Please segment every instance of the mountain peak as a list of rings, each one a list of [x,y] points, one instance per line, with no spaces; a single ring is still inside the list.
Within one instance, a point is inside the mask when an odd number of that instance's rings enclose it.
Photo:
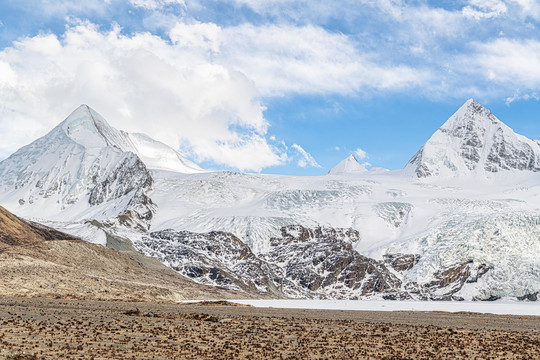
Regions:
[[[125,145],[121,133],[109,125],[105,119],[98,113],[87,105],[83,103],[69,115],[59,126],[70,139],[87,149],[92,148],[101,148],[107,146],[111,146],[122,149]]]
[[[353,154],[351,154],[337,165],[331,169],[328,173],[330,175],[342,174],[363,173],[367,172],[366,166],[361,165]]]
[[[480,128],[478,127],[486,128],[496,126],[498,127],[503,126],[507,127],[491,113],[491,111],[484,107],[473,99],[471,98],[464,103],[441,127],[442,130],[468,129],[472,127]]]
[[[407,164],[406,169],[412,169],[417,177],[430,177],[435,176],[454,177],[470,173],[489,172],[494,173],[503,170],[519,170],[540,171],[540,147],[538,143],[514,132],[514,131],[494,116],[491,112],[473,99],[470,99],[442,125]]]

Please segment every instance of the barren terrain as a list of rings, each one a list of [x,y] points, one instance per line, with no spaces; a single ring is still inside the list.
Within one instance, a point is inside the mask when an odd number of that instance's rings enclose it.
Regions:
[[[247,297],[251,295],[198,284],[182,276],[154,259],[138,253],[130,247],[111,240],[112,245],[122,249],[121,251],[86,242],[48,227],[20,219],[0,206],[0,294],[10,296],[41,297],[135,301],[174,301],[182,299],[234,298]]]
[[[197,304],[171,304],[0,297],[0,359],[57,359],[61,358],[82,359],[337,359],[537,359],[540,352],[540,321],[539,317],[488,315],[465,313],[377,312],[265,309],[242,306],[219,306],[215,303]]]

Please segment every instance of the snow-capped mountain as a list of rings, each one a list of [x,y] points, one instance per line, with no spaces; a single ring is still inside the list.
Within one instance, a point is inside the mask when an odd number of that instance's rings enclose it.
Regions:
[[[540,147],[539,143],[516,133],[498,119],[488,110],[471,98],[435,133],[407,164],[406,168],[420,178],[438,176],[452,177],[468,175],[480,176],[486,173],[491,173],[508,170],[529,171],[540,171]]]
[[[0,164],[0,204],[18,215],[42,219],[49,225],[95,242],[98,233],[104,245],[111,236],[129,240],[137,250],[155,257],[179,272],[201,283],[280,296],[326,298],[357,298],[487,300],[502,298],[537,299],[540,291],[540,144],[515,133],[477,103],[471,99],[441,127],[402,171],[367,171],[351,156],[325,176],[302,177],[224,172],[206,172],[184,160],[170,148],[139,135],[135,136],[115,130],[90,109],[82,107],[46,136],[23,148]]]
[[[350,154],[347,158],[343,160],[337,165],[331,169],[328,173],[330,175],[347,174],[351,174],[364,173],[368,171],[365,166],[360,164],[353,154]]]
[[[153,140],[144,135],[127,133],[114,129],[96,112],[83,104],[45,136],[22,148],[0,163],[0,201],[21,216],[41,218],[45,216],[49,220],[76,221],[84,219],[94,219],[103,220],[116,217],[127,222],[133,221],[143,228],[147,228],[155,210],[155,206],[147,196],[147,192],[151,189],[153,182],[149,169],[169,170],[187,173],[202,172],[200,168],[164,144]]]

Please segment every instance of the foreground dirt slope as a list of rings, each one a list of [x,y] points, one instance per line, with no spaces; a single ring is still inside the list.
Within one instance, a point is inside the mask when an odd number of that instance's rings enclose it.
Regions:
[[[88,243],[44,226],[22,220],[0,207],[0,295],[23,296],[32,296],[116,300],[174,301],[181,299],[247,297],[244,293],[239,294],[197,284],[166,267],[157,261],[132,252],[121,252],[98,245]]]
[[[369,312],[260,309],[248,307],[186,305],[13,298],[0,297],[0,359],[13,359],[24,353],[32,359],[277,359],[537,359],[540,351],[540,320],[536,317],[525,317],[470,314]]]
[[[0,251],[9,246],[19,246],[24,245],[28,246],[34,244],[53,239],[60,240],[76,239],[75,237],[55,230],[51,228],[31,222],[24,221],[0,206]]]

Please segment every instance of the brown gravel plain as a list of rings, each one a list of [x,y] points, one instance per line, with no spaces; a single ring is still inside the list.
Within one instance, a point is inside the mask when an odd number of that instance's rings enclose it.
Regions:
[[[0,297],[0,359],[538,359],[540,355],[540,318],[527,316],[507,316],[461,313],[383,312],[264,309],[242,306],[225,306],[219,303],[191,304],[152,303],[5,297]]]

